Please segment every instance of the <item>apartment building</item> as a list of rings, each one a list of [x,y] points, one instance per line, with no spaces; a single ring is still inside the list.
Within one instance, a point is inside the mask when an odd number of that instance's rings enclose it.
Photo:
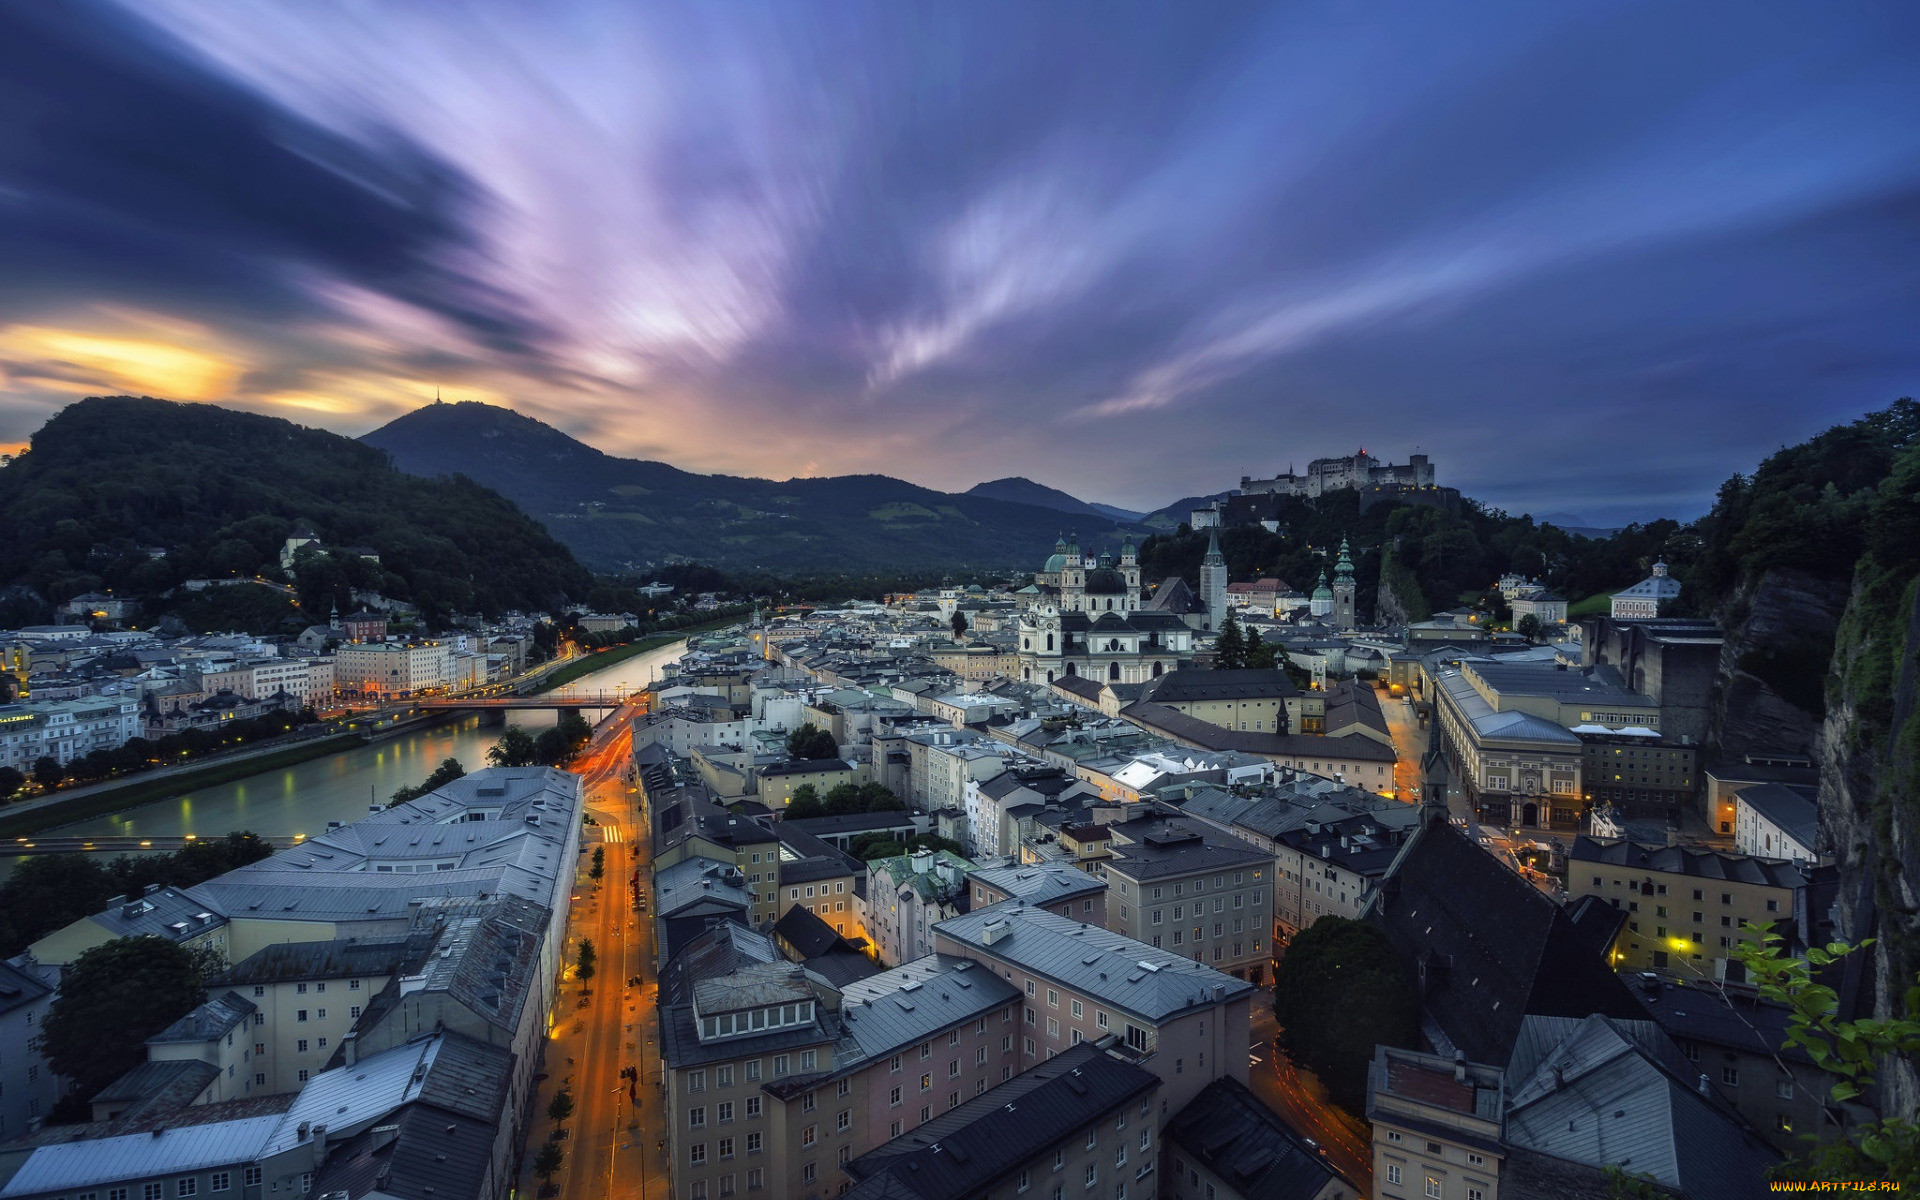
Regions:
[[[447,644],[436,641],[410,644],[392,643],[347,644],[336,649],[334,661],[335,685],[340,692],[364,696],[405,695],[448,687],[452,677],[452,649]]]
[[[846,1195],[852,1200],[944,1200],[961,1195],[976,1200],[1097,1195],[1122,1200],[1153,1200],[1160,1149],[1154,1114],[1161,1081],[1150,1072],[1082,1043],[1018,1076],[988,1094],[976,1097],[857,1157],[846,1165],[846,1174],[858,1182]]]
[[[144,732],[138,701],[119,697],[90,697],[79,699],[29,702],[0,705],[0,763],[30,776],[35,762],[48,756],[63,765],[94,751],[116,749]]]
[[[1178,954],[1257,985],[1265,980],[1271,960],[1274,892],[1273,858],[1256,847],[1211,831],[1202,824],[1156,812],[1113,826],[1112,857],[1103,865],[1110,892],[1106,927],[1129,938]]]
[[[1502,1141],[1506,1104],[1503,1076],[1500,1068],[1380,1045],[1368,1075],[1367,1116],[1373,1127],[1374,1188],[1379,1200],[1499,1200],[1500,1173],[1507,1151]]]
[[[1316,1147],[1286,1125],[1275,1112],[1243,1085],[1225,1077],[1212,1082],[1165,1127],[1160,1195],[1167,1200],[1261,1200],[1282,1196],[1306,1200],[1356,1200],[1360,1189],[1336,1172]]]
[[[0,1140],[10,1140],[38,1129],[67,1088],[64,1078],[54,1073],[35,1045],[58,983],[59,971],[23,955],[0,963]]]
[[[949,851],[923,851],[876,859],[867,862],[861,925],[880,963],[892,966],[914,961],[931,952],[931,930],[937,923],[961,912],[966,901],[967,877],[975,864]]]
[[[1435,715],[1452,772],[1484,822],[1505,826],[1575,828],[1582,818],[1584,747],[1579,737],[1552,719],[1521,709],[1501,710],[1497,691],[1491,701],[1486,686],[1477,686],[1470,665],[1440,671],[1434,682]]]
[[[750,924],[760,928],[777,920],[781,910],[779,837],[770,829],[750,819],[733,814],[715,803],[704,786],[675,784],[664,766],[641,772],[653,829],[653,867],[656,874],[688,858],[700,858],[730,865],[742,873],[751,892]]]
[[[281,659],[277,658],[236,663],[202,672],[202,688],[210,694],[226,690],[249,699],[266,700],[285,692],[300,707],[331,697],[333,686],[333,660],[314,658]]]
[[[1612,963],[1621,971],[1657,971],[1717,980],[1744,976],[1735,954],[1746,924],[1768,927],[1793,918],[1807,879],[1802,867],[1788,860],[1755,857],[1686,846],[1665,847],[1581,836],[1576,838],[1568,863],[1568,898],[1593,896],[1626,913],[1626,923],[1613,944]]]
[[[1108,883],[1102,878],[1063,864],[1023,864],[975,868],[969,873],[968,883],[971,889],[970,908],[976,909],[1011,900],[1092,925],[1107,927]]]
[[[1322,712],[1318,698],[1307,698],[1284,671],[1273,669],[1208,670],[1182,667],[1146,684],[1139,699],[1164,706],[1230,731],[1274,733],[1321,733],[1310,718]]]
[[[1016,1042],[1023,1071],[1086,1041],[1098,1042],[1159,1076],[1163,1082],[1155,1128],[1214,1079],[1224,1076],[1246,1082],[1248,1015],[1253,985],[1171,952],[1015,901],[977,910],[942,923],[935,931],[935,951],[970,958],[1022,991],[1025,1000]]]

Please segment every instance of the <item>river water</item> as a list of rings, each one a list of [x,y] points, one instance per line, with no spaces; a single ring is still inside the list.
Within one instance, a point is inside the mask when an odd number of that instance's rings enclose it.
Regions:
[[[469,713],[388,740],[131,809],[124,813],[83,821],[58,829],[61,835],[184,835],[216,837],[238,829],[265,835],[318,835],[332,821],[353,822],[368,813],[370,804],[384,804],[396,789],[422,781],[444,758],[455,757],[470,771],[486,766],[484,755],[501,733],[501,725],[483,725],[479,714]],[[590,674],[559,690],[559,695],[630,691],[647,685],[684,652],[684,643],[675,642]],[[506,722],[534,729],[552,725],[558,717],[553,709],[509,711]],[[20,858],[0,859],[0,879],[11,873]],[[604,712],[582,709],[591,722]]]

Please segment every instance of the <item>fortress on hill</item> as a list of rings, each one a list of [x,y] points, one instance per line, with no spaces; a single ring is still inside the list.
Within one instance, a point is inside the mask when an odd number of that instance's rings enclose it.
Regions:
[[[1432,488],[1435,484],[1434,467],[1426,454],[1413,453],[1405,465],[1383,463],[1362,448],[1355,455],[1311,460],[1304,474],[1295,474],[1291,468],[1284,474],[1267,479],[1241,478],[1239,490],[1244,495],[1281,495],[1317,497],[1327,492],[1375,487],[1406,488]]]

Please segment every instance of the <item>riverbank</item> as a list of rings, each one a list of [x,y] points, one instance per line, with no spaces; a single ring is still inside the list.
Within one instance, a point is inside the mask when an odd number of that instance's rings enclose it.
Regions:
[[[204,788],[233,782],[263,772],[281,769],[365,745],[369,740],[357,734],[343,734],[311,740],[267,752],[234,758],[201,767],[175,770],[163,777],[138,777],[128,782],[78,795],[56,797],[16,812],[0,812],[0,838],[23,837],[63,825],[120,812]]]
[[[694,635],[741,624],[740,614],[736,614],[708,622],[644,638],[636,642],[599,651],[571,661],[548,674],[530,694],[537,694],[557,688],[585,676],[648,652],[689,638]]]

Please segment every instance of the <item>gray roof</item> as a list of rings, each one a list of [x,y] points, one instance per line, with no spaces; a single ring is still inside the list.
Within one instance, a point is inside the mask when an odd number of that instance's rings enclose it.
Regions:
[[[1472,727],[1478,738],[1529,741],[1580,747],[1580,739],[1558,723],[1521,711],[1497,711],[1477,692],[1458,670],[1445,670],[1436,677],[1437,686]]]
[[[44,1194],[132,1179],[190,1174],[204,1169],[255,1162],[282,1118],[275,1116],[261,1116],[223,1122],[36,1147],[0,1192],[6,1198]]]
[[[1702,879],[1732,881],[1794,890],[1805,885],[1806,879],[1801,869],[1788,860],[1726,853],[1697,847],[1646,845],[1619,839],[1601,839],[1577,835],[1569,858],[1573,862],[1600,863],[1653,872],[1680,874]]]
[[[885,1057],[959,1024],[971,1021],[1017,1000],[1021,990],[970,960],[949,955],[931,955],[850,984],[843,990],[841,1013],[846,1032],[866,1058]]]
[[[0,961],[0,1014],[31,1004],[52,992],[53,987],[30,971],[5,961]]]
[[[1137,881],[1185,876],[1204,872],[1241,869],[1270,865],[1274,857],[1268,852],[1229,835],[1218,834],[1198,820],[1169,819],[1164,813],[1154,813],[1112,827],[1115,835],[1106,869]]]
[[[1168,1122],[1163,1133],[1167,1143],[1229,1183],[1238,1195],[1269,1200],[1312,1200],[1337,1176],[1325,1159],[1302,1143],[1301,1136],[1242,1084],[1228,1076],[1214,1080]]]
[[[1054,902],[1104,892],[1108,886],[1105,881],[1075,867],[1063,864],[1039,864],[979,868],[969,872],[969,878],[979,880],[1015,898],[1021,899],[1032,905],[1043,907]]]
[[[423,956],[431,948],[431,939],[424,935],[412,936],[387,940],[339,939],[324,941],[276,943],[265,947],[232,966],[210,981],[210,986],[239,986],[310,980],[390,975]]]
[[[1767,1168],[1779,1156],[1715,1096],[1702,1094],[1693,1081],[1665,1069],[1632,1035],[1607,1017],[1595,1015],[1576,1022],[1551,1050],[1530,1063],[1517,1062],[1508,1082],[1507,1141],[1541,1153],[1596,1166],[1613,1164],[1698,1200],[1755,1196],[1765,1191]]]
[[[662,918],[673,917],[696,907],[717,913],[729,909],[749,909],[752,904],[752,895],[744,876],[733,864],[693,855],[658,872],[654,877],[656,912]]]
[[[698,981],[693,986],[693,1003],[697,1014],[706,1015],[816,999],[800,967],[783,959],[775,962],[746,965],[727,975]]]
[[[1011,900],[940,922],[935,931],[968,946],[989,959],[1000,959],[1156,1024],[1182,1012],[1219,1003],[1254,990],[1252,985],[1204,965],[1114,933]]]
[[[1817,804],[1800,791],[1784,783],[1765,783],[1740,790],[1737,801],[1754,809],[1759,815],[1779,828],[1801,845],[1811,850],[1815,847],[1819,824]]]
[[[1144,698],[1163,704],[1220,700],[1237,700],[1261,698],[1287,698],[1299,695],[1299,688],[1285,672],[1277,669],[1250,669],[1216,670],[1181,668],[1167,673],[1149,685]]]
[[[956,1200],[981,1194],[1017,1168],[1069,1140],[1079,1141],[1086,1129],[1124,1107],[1139,1103],[1161,1085],[1157,1076],[1082,1043],[853,1160],[845,1169],[862,1182],[847,1194],[865,1200],[902,1195],[924,1200]]]
[[[246,1022],[257,1009],[253,1003],[232,991],[210,997],[161,1031],[147,1039],[147,1044],[182,1043],[201,1043],[214,1040]]]
[[[1361,735],[1330,736],[1234,731],[1157,703],[1144,699],[1125,706],[1120,714],[1124,719],[1179,741],[1214,750],[1238,750],[1262,756],[1312,757],[1390,763],[1397,760],[1393,749]]]

